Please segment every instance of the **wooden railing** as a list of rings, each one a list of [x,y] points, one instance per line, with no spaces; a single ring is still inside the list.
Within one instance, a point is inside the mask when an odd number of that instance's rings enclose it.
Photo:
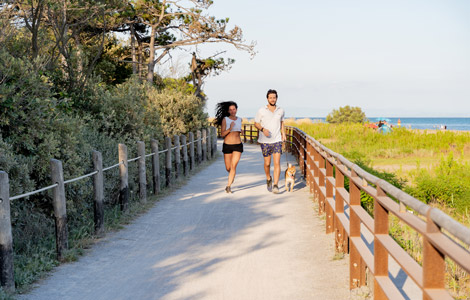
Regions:
[[[416,284],[422,292],[422,299],[453,299],[445,287],[446,257],[453,261],[464,270],[470,274],[470,229],[459,223],[438,209],[430,207],[387,182],[366,172],[340,155],[322,145],[312,137],[297,128],[287,126],[288,136],[288,148],[298,159],[300,168],[310,190],[318,204],[320,214],[326,213],[326,233],[335,233],[336,251],[349,252],[350,266],[350,289],[366,285],[367,268],[374,278],[374,299],[406,299],[389,276],[389,255],[393,258],[401,268]],[[421,235],[423,243],[422,265],[414,259],[392,238],[389,232],[390,213]],[[361,205],[361,191],[373,197],[373,218]],[[367,229],[373,236],[373,252],[369,249],[361,236]],[[345,178],[349,178],[349,191],[344,186]]]
[[[120,187],[119,200],[121,210],[126,211],[128,207],[129,192],[128,175],[128,163],[138,161],[139,194],[139,201],[145,203],[147,199],[146,158],[151,157],[153,188],[153,193],[158,194],[160,190],[160,174],[163,169],[164,178],[163,182],[166,187],[170,186],[174,180],[181,176],[187,176],[192,169],[198,164],[213,157],[217,149],[216,130],[213,126],[196,132],[196,140],[192,132],[187,135],[176,135],[172,138],[166,136],[164,149],[160,151],[157,140],[151,140],[151,153],[146,154],[144,142],[137,142],[138,156],[128,160],[127,146],[123,144],[118,144],[118,164],[103,168],[101,152],[93,151],[92,155],[94,168],[93,172],[64,181],[62,162],[51,158],[51,172],[52,184],[34,191],[10,197],[9,177],[6,172],[0,171],[0,284],[3,289],[11,292],[15,290],[13,263],[14,252],[11,225],[10,201],[25,198],[51,189],[53,193],[53,203],[56,228],[56,247],[57,259],[61,262],[64,258],[64,254],[68,247],[68,236],[65,185],[69,183],[93,177],[95,234],[100,235],[104,232],[104,178],[103,173],[114,168],[119,168]],[[165,155],[163,168],[160,167],[160,153]]]
[[[257,128],[255,127],[253,123],[246,123],[242,124],[242,130],[241,137],[243,142],[246,143],[256,143],[259,137],[259,132]],[[217,128],[217,137],[221,138],[221,128],[219,125]]]

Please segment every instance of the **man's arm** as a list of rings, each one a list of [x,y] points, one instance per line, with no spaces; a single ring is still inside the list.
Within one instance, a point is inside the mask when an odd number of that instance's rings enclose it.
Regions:
[[[286,132],[284,124],[284,121],[281,121],[281,129],[282,141],[285,142],[286,140]]]

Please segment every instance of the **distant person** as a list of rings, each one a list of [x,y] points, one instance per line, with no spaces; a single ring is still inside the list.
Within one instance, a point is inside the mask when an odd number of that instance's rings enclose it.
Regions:
[[[262,154],[264,158],[264,169],[266,174],[268,190],[278,194],[279,191],[278,184],[280,176],[280,162],[282,151],[282,143],[286,141],[286,134],[284,124],[284,117],[285,113],[283,109],[277,106],[278,95],[276,90],[269,89],[267,93],[267,105],[260,108],[256,114],[255,121],[255,126],[260,132],[258,141],[261,146]],[[271,155],[273,158],[274,166],[273,177],[270,176]]]
[[[227,185],[225,189],[226,193],[232,193],[231,188],[235,178],[237,166],[243,151],[243,145],[240,136],[242,129],[242,119],[236,116],[238,107],[236,103],[232,101],[228,101],[224,102],[221,102],[216,105],[216,116],[213,123],[216,125],[221,126],[221,135],[224,139],[222,150],[226,169],[229,174]]]

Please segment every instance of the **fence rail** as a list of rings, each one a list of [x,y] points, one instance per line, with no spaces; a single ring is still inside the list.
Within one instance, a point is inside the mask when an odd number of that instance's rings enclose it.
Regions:
[[[327,148],[298,128],[288,126],[288,149],[297,157],[301,171],[314,198],[318,203],[320,214],[326,213],[326,233],[335,233],[335,252],[350,252],[350,289],[366,285],[366,274],[368,269],[374,280],[374,299],[405,299],[401,290],[390,280],[388,263],[390,255],[401,268],[416,284],[422,292],[423,299],[453,299],[445,287],[445,258],[448,257],[464,270],[470,274],[470,229],[459,223],[438,209],[430,207],[387,182],[368,173],[342,156]],[[390,213],[420,234],[423,240],[423,258],[421,264],[411,257],[391,236],[389,232]],[[361,192],[374,198],[373,218],[361,205]],[[361,236],[366,229],[373,235],[373,251],[369,249]],[[345,178],[349,179],[349,191],[344,186]],[[411,208],[415,213],[410,212]]]
[[[151,140],[151,154],[145,154],[145,142],[137,142],[138,156],[127,160],[127,147],[123,144],[118,145],[119,154],[118,163],[103,169],[102,162],[102,154],[98,151],[93,151],[92,156],[94,171],[68,180],[64,180],[62,162],[51,158],[51,177],[54,184],[33,191],[11,197],[8,174],[0,170],[0,284],[6,291],[15,291],[13,268],[13,240],[11,226],[10,201],[28,197],[49,190],[53,189],[53,202],[56,230],[56,251],[58,260],[62,261],[64,257],[64,252],[68,247],[67,213],[66,206],[65,184],[93,177],[94,201],[94,212],[95,234],[100,235],[104,232],[104,183],[103,172],[119,167],[120,186],[119,201],[121,210],[125,211],[128,207],[129,190],[128,186],[128,163],[138,161],[139,185],[139,200],[144,203],[147,199],[146,164],[146,158],[152,157],[152,167],[153,193],[157,195],[160,190],[160,163],[159,154],[166,154],[165,172],[165,186],[171,186],[171,182],[182,175],[187,176],[190,170],[194,169],[196,164],[214,157],[217,145],[217,131],[215,127],[211,127],[196,132],[197,137],[196,141],[192,132],[188,134],[189,143],[185,135],[174,135],[173,140],[174,145],[172,148],[172,138],[165,137],[165,149],[160,151],[157,140]]]

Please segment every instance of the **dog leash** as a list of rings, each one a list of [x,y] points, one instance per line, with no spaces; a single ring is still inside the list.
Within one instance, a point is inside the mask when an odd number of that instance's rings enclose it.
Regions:
[[[284,153],[285,151],[286,161],[286,165],[288,169],[289,166],[288,162],[287,149],[287,142],[285,141],[283,142],[285,150]]]

